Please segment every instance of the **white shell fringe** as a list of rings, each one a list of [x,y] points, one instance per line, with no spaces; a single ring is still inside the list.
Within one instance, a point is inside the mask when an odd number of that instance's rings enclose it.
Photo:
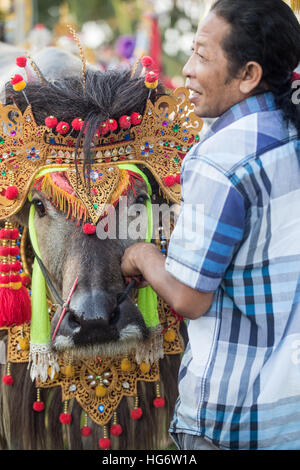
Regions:
[[[159,325],[152,330],[150,339],[143,344],[139,345],[138,349],[136,349],[136,353],[135,358],[137,363],[139,364],[142,362],[144,362],[151,365],[155,362],[164,357],[163,340],[162,329],[161,325]]]
[[[60,370],[56,355],[51,351],[49,343],[42,345],[30,343],[29,362],[28,367],[30,367],[30,376],[32,380],[38,379],[42,381],[42,382],[46,382],[48,378],[48,370],[51,366],[51,374],[50,378],[53,379],[56,371],[57,372]]]

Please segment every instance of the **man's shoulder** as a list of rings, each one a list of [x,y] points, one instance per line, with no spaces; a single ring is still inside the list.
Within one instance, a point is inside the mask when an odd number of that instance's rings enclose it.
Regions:
[[[202,140],[189,151],[189,158],[193,158],[203,160],[219,169],[222,173],[227,174],[231,172],[232,168],[237,168],[257,156],[285,144],[293,136],[293,130],[287,126],[283,120],[281,109],[249,114],[241,117],[215,131],[209,129],[207,133]]]

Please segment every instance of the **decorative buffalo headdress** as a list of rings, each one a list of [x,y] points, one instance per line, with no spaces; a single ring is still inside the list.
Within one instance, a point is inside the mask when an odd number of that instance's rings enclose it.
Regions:
[[[50,350],[50,321],[53,310],[52,304],[46,295],[46,283],[39,265],[35,261],[31,280],[22,241],[23,228],[13,225],[10,218],[20,212],[34,187],[46,194],[54,206],[81,225],[87,235],[96,233],[97,224],[106,216],[108,205],[116,206],[120,198],[139,181],[145,181],[151,191],[148,179],[138,166],[149,170],[166,199],[180,204],[180,171],[183,158],[198,138],[203,122],[195,115],[188,99],[188,90],[179,87],[170,97],[160,88],[157,75],[151,71],[152,59],[144,56],[132,73],[123,72],[134,97],[139,83],[143,82],[147,97],[145,106],[127,107],[129,115],[121,115],[109,107],[109,115],[103,110],[100,118],[90,104],[93,85],[90,81],[100,79],[102,94],[106,94],[105,74],[87,71],[83,60],[82,80],[74,79],[70,96],[66,98],[60,87],[60,82],[49,84],[31,60],[40,82],[30,85],[20,73],[15,75],[6,89],[7,104],[0,104],[0,220],[6,224],[0,232],[0,327],[7,329],[9,333],[7,362],[9,366],[4,380],[9,386],[13,381],[9,365],[14,362],[32,362],[32,379],[36,380],[38,396],[33,408],[38,411],[45,409],[40,397],[40,387],[61,386],[66,407],[61,416],[61,422],[67,424],[71,418],[66,409],[68,399],[75,397],[87,414],[97,423],[104,426],[113,418],[113,426],[117,425],[115,412],[122,396],[136,396],[137,380],[159,381],[158,357],[140,353],[139,358],[118,358],[87,361],[71,364],[53,356]],[[157,327],[163,342],[163,354],[181,353],[183,345],[176,322],[176,314],[146,287],[138,301],[147,326]],[[33,223],[34,206],[31,206],[29,225],[30,238],[35,254],[40,255]],[[83,94],[86,108],[80,113],[76,107],[76,91],[79,87]],[[45,93],[45,109],[41,110],[35,106],[35,93]],[[93,389],[93,396],[88,404],[84,399],[94,377],[101,381]],[[51,113],[54,96],[61,101],[61,114],[57,116]],[[138,419],[141,415],[137,397],[131,418]],[[26,71],[27,58],[18,58],[16,63]],[[156,407],[163,406],[158,384]],[[147,241],[151,241],[152,231],[148,228]],[[44,114],[43,123],[35,117]],[[101,447],[109,446],[108,442],[103,441]],[[166,248],[164,241],[161,246],[164,252]],[[142,101],[137,95],[136,103]],[[114,389],[110,396],[109,388]]]

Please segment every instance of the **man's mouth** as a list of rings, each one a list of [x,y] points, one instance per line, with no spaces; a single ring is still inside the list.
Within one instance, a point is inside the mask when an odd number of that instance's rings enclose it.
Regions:
[[[188,88],[190,93],[189,98],[191,100],[195,98],[198,98],[201,94],[202,96],[202,93],[198,91],[191,88]]]

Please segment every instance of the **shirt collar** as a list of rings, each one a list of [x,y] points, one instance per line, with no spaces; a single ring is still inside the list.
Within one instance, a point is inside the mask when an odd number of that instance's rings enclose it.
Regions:
[[[243,117],[255,113],[263,112],[268,111],[272,111],[278,108],[275,102],[274,94],[271,92],[267,92],[258,95],[252,96],[236,104],[230,108],[223,114],[213,123],[204,137],[205,139],[209,137],[222,129]]]

